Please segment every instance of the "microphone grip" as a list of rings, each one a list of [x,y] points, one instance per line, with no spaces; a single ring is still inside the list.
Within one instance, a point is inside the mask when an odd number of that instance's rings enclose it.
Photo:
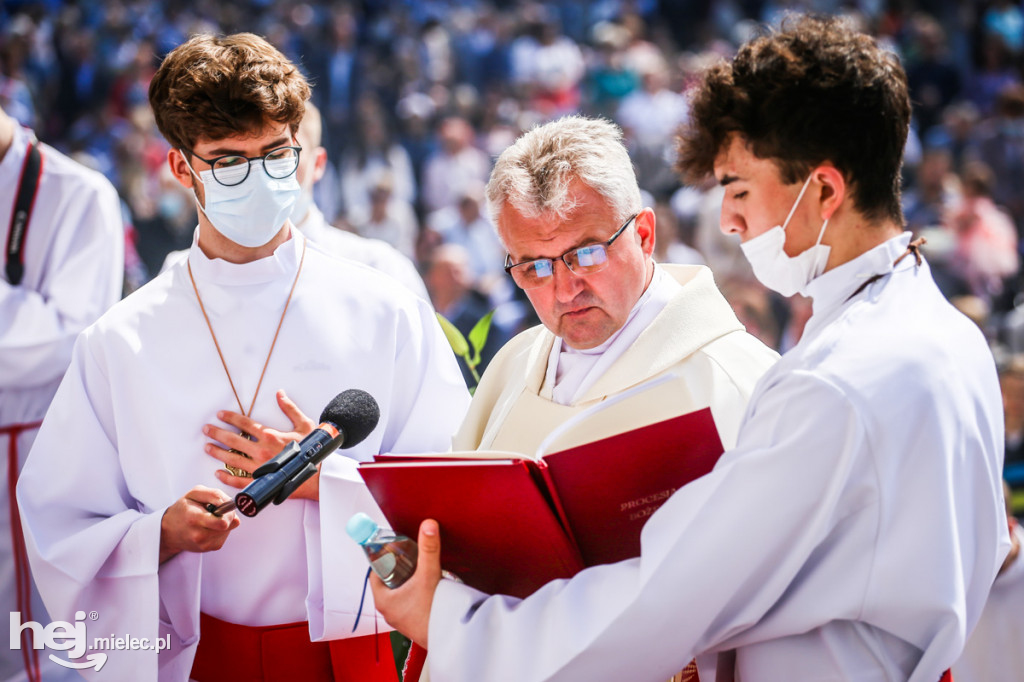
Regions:
[[[250,517],[257,515],[262,509],[272,502],[279,504],[299,486],[291,482],[298,477],[299,484],[315,472],[315,465],[339,447],[345,437],[333,425],[323,424],[331,428],[317,428],[299,444],[299,452],[285,461],[274,470],[254,479],[247,487],[236,495],[234,500],[240,513]]]
[[[316,463],[309,462],[303,470],[298,473],[281,488],[274,500],[275,505],[280,504],[291,495],[307,480],[317,473],[318,469]]]

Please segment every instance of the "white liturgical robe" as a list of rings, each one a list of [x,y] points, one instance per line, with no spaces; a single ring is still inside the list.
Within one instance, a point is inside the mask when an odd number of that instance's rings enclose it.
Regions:
[[[75,162],[47,145],[42,143],[43,169],[23,248],[24,276],[19,286],[13,286],[0,274],[0,418],[0,426],[41,420],[70,361],[73,343],[77,334],[120,298],[123,279],[124,234],[119,200],[115,189],[102,175]],[[0,236],[6,247],[10,219],[31,133],[16,126],[12,143],[0,164],[0,220],[5,221]],[[0,253],[0,272],[6,260]]]
[[[25,460],[38,431],[35,427],[23,428],[42,419],[70,362],[75,336],[120,298],[123,280],[124,233],[119,199],[113,186],[98,172],[82,166],[46,144],[41,144],[42,170],[22,252],[25,273],[17,287],[8,282],[4,268],[6,248],[0,255],[0,450],[4,457],[0,477],[3,500],[0,504],[0,614],[18,611],[15,559],[11,537],[9,458],[16,455],[15,472]],[[27,130],[15,125],[12,142],[0,163],[0,244],[6,246],[18,186],[32,134]],[[21,649],[0,648],[0,680],[26,680]],[[56,666],[43,654],[39,658],[45,680],[78,678],[76,672]],[[33,595],[32,618],[40,622],[47,618],[37,595]]]
[[[429,301],[429,296],[422,278],[411,260],[388,243],[381,240],[368,238],[331,226],[317,206],[311,205],[303,218],[296,223],[299,230],[313,241],[317,246],[333,256],[351,259],[370,266],[394,278],[422,298]]]
[[[842,680],[849,682],[935,682],[956,659],[980,613],[1008,546],[1000,477],[1003,436],[1001,399],[993,360],[978,328],[949,305],[935,286],[926,262],[918,267],[910,257],[893,267],[910,238],[903,234],[810,282],[814,312],[798,345],[764,375],[750,400],[735,448],[725,454],[712,472],[677,491],[650,519],[643,530],[641,558],[585,570],[572,579],[552,582],[525,600],[486,595],[443,579],[433,599],[429,636],[432,682],[666,680],[696,654],[703,673],[717,652],[735,649],[737,681]],[[874,273],[884,276],[854,296],[856,289]]]
[[[171,637],[171,651],[159,654],[159,680],[187,680],[197,642],[199,611],[236,624],[255,626],[308,621],[313,641],[363,635],[374,632],[373,608],[368,599],[357,633],[351,633],[367,565],[360,548],[347,537],[343,525],[356,510],[382,518],[356,471],[356,462],[381,452],[445,451],[468,403],[468,394],[453,356],[428,304],[373,269],[353,262],[344,266],[310,247],[251,416],[268,427],[291,430],[275,401],[275,391],[282,388],[302,410],[315,417],[338,392],[355,387],[370,393],[380,405],[380,423],[363,443],[328,456],[321,467],[319,503],[293,498],[242,521],[218,552],[183,552],[159,566],[160,523],[165,508],[197,484],[224,489],[213,474],[222,464],[204,452],[203,424],[216,422],[217,410],[237,410],[236,402],[193,291],[186,263],[179,263],[117,305],[78,338],[71,365],[30,455],[18,490],[32,565],[52,618],[74,622],[76,610],[98,616],[85,622],[90,636]],[[241,401],[248,407],[303,252],[304,238],[298,235],[281,245],[272,256],[243,265],[208,259],[195,244],[187,259]],[[158,656],[154,651],[112,651],[97,680],[158,680]]]

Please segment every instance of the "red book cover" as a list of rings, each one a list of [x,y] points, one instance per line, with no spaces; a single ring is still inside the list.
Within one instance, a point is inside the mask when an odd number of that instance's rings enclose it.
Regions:
[[[724,450],[709,407],[628,432],[547,455],[543,458],[586,566],[615,562],[639,556],[641,530],[647,519],[679,488],[711,471]]]
[[[359,471],[395,531],[416,539],[420,522],[426,518],[437,519],[442,529],[442,566],[468,584],[485,592],[525,597],[550,580],[572,576],[584,567],[579,554],[530,469],[536,464],[527,460],[447,460],[362,464]]]
[[[616,435],[546,455],[535,461],[518,454],[488,451],[441,453],[435,456],[381,456],[376,462],[360,464],[359,471],[392,527],[400,533],[416,538],[420,521],[432,517],[440,523],[442,535],[442,565],[469,585],[486,592],[525,597],[552,579],[570,577],[585,567],[639,556],[641,531],[646,520],[677,489],[710,471],[723,450],[709,407]]]

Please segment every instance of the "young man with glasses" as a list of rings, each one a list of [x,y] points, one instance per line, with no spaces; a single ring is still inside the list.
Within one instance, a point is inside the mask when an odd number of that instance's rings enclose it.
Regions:
[[[357,509],[380,515],[355,470],[355,463],[379,452],[445,450],[469,400],[465,384],[429,306],[393,280],[361,264],[333,260],[306,241],[288,219],[300,190],[295,173],[302,151],[294,139],[310,89],[293,64],[260,37],[243,34],[223,38],[196,36],[168,55],[151,83],[150,98],[160,130],[172,145],[168,159],[173,176],[195,192],[200,220],[189,256],[117,305],[79,338],[71,364],[26,465],[19,492],[32,566],[52,617],[75,624],[78,612],[96,614],[84,623],[90,636],[123,636],[150,643],[148,648],[110,651],[97,679],[219,680],[223,679],[389,681],[397,679],[386,632],[378,638],[370,605],[353,634],[366,558],[344,533],[343,524]],[[281,504],[242,521],[234,511],[218,516],[207,511],[250,483],[253,470],[313,425],[298,409],[317,414],[337,393],[352,387],[369,392],[380,406],[380,421],[363,443],[323,461],[318,473]],[[152,645],[160,639],[171,647],[158,653]]]
[[[326,150],[320,145],[322,124],[320,112],[311,102],[307,102],[304,116],[294,138],[300,150],[295,176],[300,186],[300,194],[293,207],[290,219],[299,232],[328,254],[366,264],[391,276],[425,300],[430,300],[425,285],[414,263],[389,244],[381,240],[366,238],[344,230],[333,228],[314,202],[313,193],[314,187],[325,174],[328,160]],[[161,271],[185,260],[190,250],[186,249],[168,253]]]

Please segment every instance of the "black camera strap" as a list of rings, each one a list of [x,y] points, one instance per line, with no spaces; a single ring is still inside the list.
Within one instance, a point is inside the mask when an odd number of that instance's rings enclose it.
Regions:
[[[24,272],[24,259],[23,252],[29,224],[31,217],[42,171],[43,160],[38,141],[33,140],[29,143],[22,169],[10,222],[5,254],[6,258],[5,270],[8,282],[15,286],[21,283]]]

